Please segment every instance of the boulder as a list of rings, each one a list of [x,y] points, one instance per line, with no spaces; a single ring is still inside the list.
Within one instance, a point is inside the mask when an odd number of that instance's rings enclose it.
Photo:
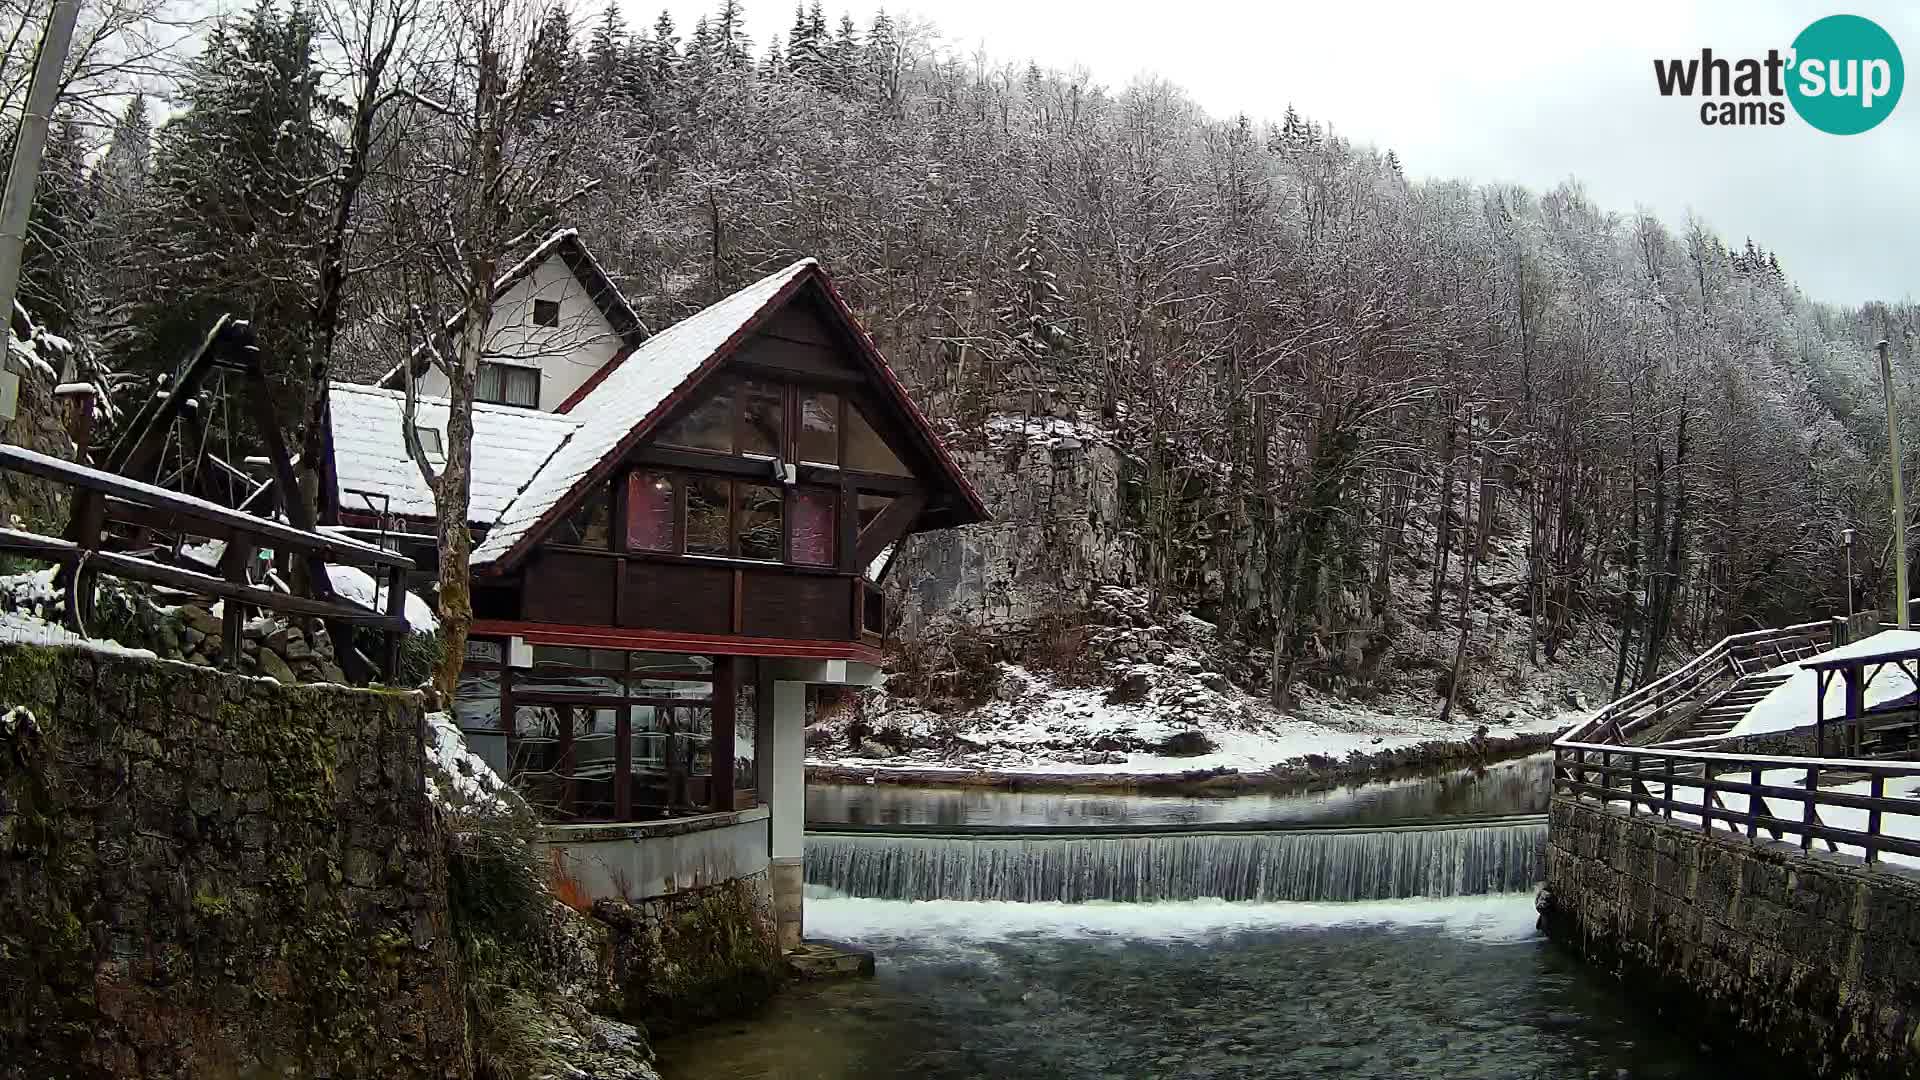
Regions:
[[[294,672],[280,656],[271,650],[260,650],[258,654],[259,673],[284,684],[291,684],[297,682]]]
[[[205,636],[219,637],[222,630],[221,619],[212,614],[209,609],[197,604],[182,605],[180,611],[181,619],[185,625]]]

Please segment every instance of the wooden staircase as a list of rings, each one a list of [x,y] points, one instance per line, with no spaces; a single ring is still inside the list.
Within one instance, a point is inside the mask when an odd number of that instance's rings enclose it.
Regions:
[[[1733,729],[1751,708],[1791,677],[1791,672],[1764,671],[1741,676],[1729,687],[1709,699],[1689,722],[1680,738],[1693,739],[1724,736]]]

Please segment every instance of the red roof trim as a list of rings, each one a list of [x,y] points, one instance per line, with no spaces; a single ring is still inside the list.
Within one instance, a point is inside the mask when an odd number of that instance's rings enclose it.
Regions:
[[[558,414],[567,414],[578,403],[602,383],[608,376],[634,352],[636,347],[630,345],[620,350],[591,375],[554,410]]]
[[[880,665],[881,651],[862,642],[769,638],[665,632],[609,627],[541,623],[511,620],[475,620],[470,631],[473,636],[516,636],[535,644],[626,649],[638,651],[654,651],[801,659],[843,659]]]

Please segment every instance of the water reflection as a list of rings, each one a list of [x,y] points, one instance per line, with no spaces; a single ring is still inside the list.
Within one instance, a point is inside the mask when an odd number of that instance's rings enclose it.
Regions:
[[[1530,895],[1476,901],[1477,910],[1513,909],[1494,921],[1523,928],[1518,935],[1440,924],[1311,925],[1322,905],[1220,905],[1236,918],[1196,932],[1162,933],[1146,921],[1162,915],[1172,927],[1206,921],[1206,911],[1181,905],[1101,906],[955,904],[967,917],[925,925],[941,905],[810,899],[809,922],[836,917],[837,906],[868,912],[897,911],[910,933],[854,933],[880,952],[879,976],[871,980],[793,987],[759,1020],[709,1029],[659,1047],[665,1080],[919,1080],[1177,1077],[1211,1080],[1312,1077],[1377,1078],[1635,1077],[1699,1080],[1726,1074],[1685,1036],[1632,1009],[1617,988],[1529,933]],[[1142,925],[1105,925],[1098,933],[1044,925],[1080,912],[1108,924],[1115,914]],[[992,927],[998,911],[1033,924],[1011,932]],[[1260,925],[1261,910],[1276,914],[1273,925]]]
[[[1545,811],[1550,793],[1551,754],[1540,754],[1477,768],[1461,768],[1420,776],[1284,794],[1250,794],[1221,797],[1003,791],[980,788],[921,788],[893,785],[807,784],[806,809],[808,823],[989,825],[1200,824],[1227,822],[1369,822],[1411,818],[1462,817]]]

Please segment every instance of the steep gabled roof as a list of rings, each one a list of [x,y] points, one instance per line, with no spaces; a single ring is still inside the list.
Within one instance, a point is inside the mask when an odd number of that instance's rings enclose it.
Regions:
[[[559,256],[621,340],[624,348],[630,350],[645,339],[646,332],[636,313],[573,228],[565,228],[550,235],[513,266],[496,278],[492,298],[497,301],[550,257]],[[416,377],[425,372],[431,361],[431,352],[423,344],[414,348],[409,355]],[[443,337],[452,338],[464,323],[465,311],[460,311],[449,318],[442,327]],[[380,386],[396,389],[402,385],[400,365],[396,365],[378,380]]]
[[[335,469],[341,506],[348,510],[384,510],[407,517],[432,519],[436,514],[434,497],[405,448],[403,419],[404,393],[374,387],[336,382],[329,386]],[[472,472],[469,523],[489,527],[578,426],[576,419],[524,408],[476,403],[473,410]],[[417,402],[416,422],[422,426],[446,431],[449,404],[446,399],[421,395]],[[368,492],[386,499],[369,504],[357,493]]]
[[[572,437],[553,455],[501,515],[495,527],[473,553],[472,566],[497,572],[510,568],[594,483],[604,479],[639,441],[777,311],[806,290],[813,290],[902,416],[921,453],[936,466],[960,504],[950,510],[948,525],[985,520],[989,515],[975,492],[815,260],[804,259],[768,276],[658,334],[609,364],[565,415],[580,423]]]

